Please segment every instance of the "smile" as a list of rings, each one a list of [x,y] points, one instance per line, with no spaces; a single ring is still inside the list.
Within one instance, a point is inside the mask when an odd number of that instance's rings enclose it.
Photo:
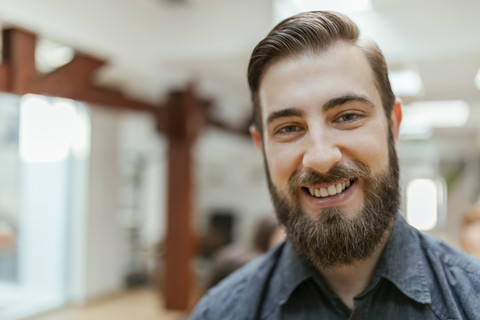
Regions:
[[[323,187],[304,187],[303,189],[307,191],[311,196],[318,198],[325,198],[330,196],[334,196],[343,192],[349,188],[357,179],[358,178],[353,178],[348,180],[327,186]]]

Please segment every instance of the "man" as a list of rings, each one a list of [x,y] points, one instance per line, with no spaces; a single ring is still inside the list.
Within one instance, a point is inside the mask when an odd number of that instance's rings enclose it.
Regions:
[[[331,12],[311,12],[297,15],[280,22],[254,49],[249,65],[248,76],[254,107],[254,122],[251,133],[256,144],[263,153],[270,192],[279,219],[287,230],[287,241],[237,272],[208,292],[194,311],[191,319],[480,319],[480,262],[421,233],[408,225],[399,213],[399,169],[395,144],[397,140],[401,118],[401,105],[392,92],[383,55],[375,43],[358,40],[358,27],[346,16]]]

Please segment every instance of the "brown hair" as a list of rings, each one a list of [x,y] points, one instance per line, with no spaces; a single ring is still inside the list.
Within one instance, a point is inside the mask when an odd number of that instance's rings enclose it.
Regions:
[[[317,53],[325,50],[338,41],[345,41],[358,46],[364,53],[374,73],[377,88],[380,93],[386,117],[389,119],[395,100],[388,77],[387,66],[383,54],[377,45],[372,41],[359,40],[359,30],[355,23],[346,16],[336,12],[318,11],[300,13],[282,21],[275,27],[270,32],[253,50],[248,67],[248,78],[253,104],[253,122],[263,137],[263,126],[258,92],[262,75],[267,65],[277,59],[284,58],[304,53]]]

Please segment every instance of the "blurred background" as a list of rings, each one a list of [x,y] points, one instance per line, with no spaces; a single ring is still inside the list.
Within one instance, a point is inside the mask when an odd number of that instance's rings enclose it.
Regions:
[[[0,71],[0,319],[45,319],[176,319],[187,318],[188,312],[212,281],[220,250],[227,248],[242,264],[266,249],[256,245],[262,222],[273,214],[263,171],[263,159],[247,135],[251,109],[246,78],[247,63],[252,49],[279,20],[303,10],[326,9],[347,13],[360,27],[362,37],[376,40],[386,55],[394,92],[405,102],[399,147],[403,212],[410,224],[464,250],[466,214],[480,199],[480,43],[478,39],[480,2],[475,0],[160,0],[0,0],[0,24],[3,31]]]

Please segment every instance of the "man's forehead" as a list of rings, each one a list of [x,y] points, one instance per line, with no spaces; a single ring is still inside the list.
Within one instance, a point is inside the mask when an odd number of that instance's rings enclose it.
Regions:
[[[329,53],[333,54],[346,53],[352,55],[360,55],[367,59],[364,53],[356,43],[338,40],[325,47],[312,48],[310,47],[305,47],[305,49],[294,51],[288,54],[275,57],[269,60],[267,64],[263,68],[259,81],[259,87],[261,86],[262,80],[270,68],[278,64],[284,64],[290,62],[288,61],[297,60],[306,57],[316,57],[325,55]]]
[[[280,102],[287,103],[289,99],[297,101],[313,98],[312,92],[307,90],[312,84],[318,87],[318,99],[346,95],[352,93],[365,96],[379,96],[372,68],[363,51],[352,43],[340,43],[318,53],[310,52],[275,59],[266,67],[262,76],[259,87],[259,100],[261,108],[265,111],[266,104],[271,107],[272,101],[276,103]],[[317,95],[315,91],[313,95]]]

